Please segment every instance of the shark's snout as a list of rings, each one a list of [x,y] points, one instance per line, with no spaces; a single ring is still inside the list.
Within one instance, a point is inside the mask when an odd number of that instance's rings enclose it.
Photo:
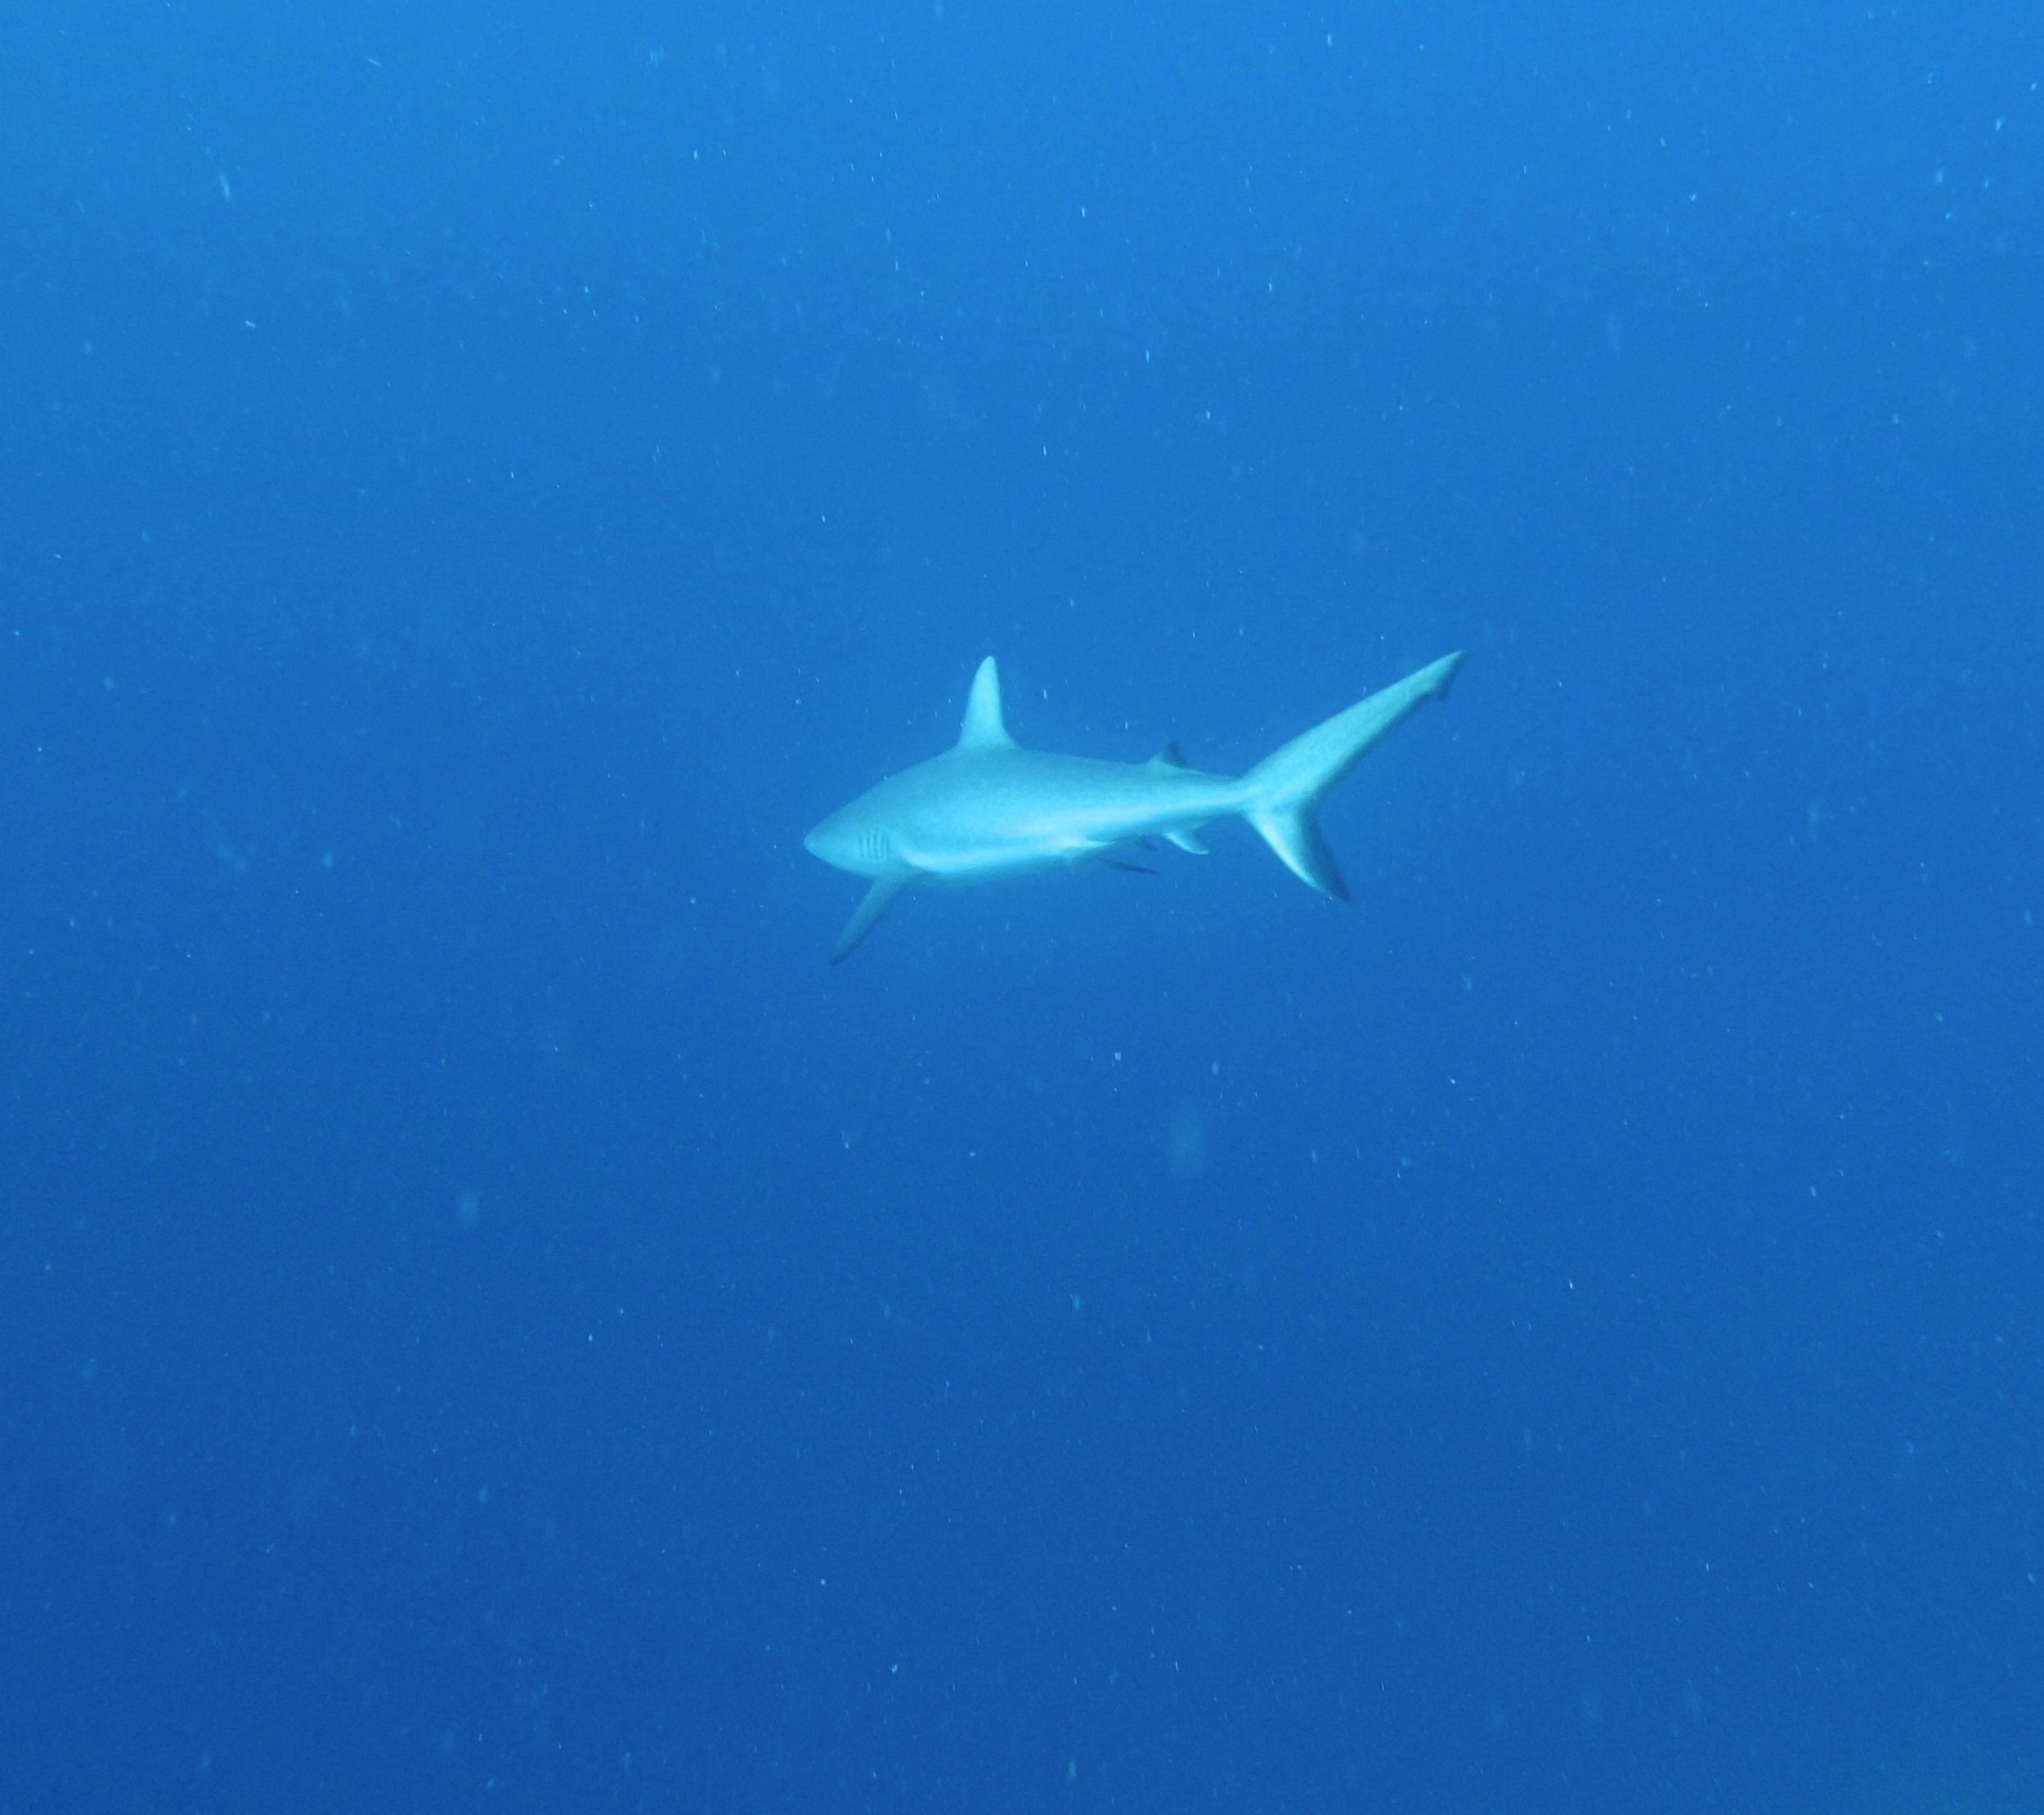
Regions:
[[[803,838],[804,847],[813,855],[834,867],[859,874],[861,868],[857,829],[848,824],[842,812],[828,817],[809,831]]]
[[[897,865],[894,840],[887,826],[872,809],[872,793],[827,818],[804,837],[805,848],[825,863],[855,875],[873,877]]]

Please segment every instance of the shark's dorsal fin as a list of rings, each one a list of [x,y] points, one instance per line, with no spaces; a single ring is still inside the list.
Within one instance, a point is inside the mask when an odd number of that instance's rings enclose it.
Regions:
[[[997,669],[995,659],[990,656],[983,660],[974,676],[959,738],[960,749],[988,749],[1012,747],[1013,742],[1003,724]]]
[[[1166,742],[1149,761],[1147,767],[1184,769],[1189,768],[1177,742],[1173,740]]]

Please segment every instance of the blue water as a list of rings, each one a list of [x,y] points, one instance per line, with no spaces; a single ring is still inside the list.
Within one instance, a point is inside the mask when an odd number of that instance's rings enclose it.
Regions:
[[[177,3],[22,10],[0,79],[0,1811],[88,1810],[2021,1811],[2044,1807],[2044,36],[2028,5],[1135,7]],[[844,967],[823,960],[862,887],[802,851],[815,820],[953,736],[974,664],[997,654],[1015,735],[1048,748],[1235,769],[1376,684],[1466,646],[1462,678],[1343,784],[1325,820],[1357,899],[1319,899],[1233,827],[1209,857],[908,896]]]

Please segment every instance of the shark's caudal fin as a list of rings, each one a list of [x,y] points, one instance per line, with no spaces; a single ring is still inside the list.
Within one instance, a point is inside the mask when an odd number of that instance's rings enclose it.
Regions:
[[[1244,804],[1240,811],[1292,872],[1316,890],[1340,899],[1349,899],[1349,890],[1316,821],[1316,811],[1326,795],[1373,746],[1428,699],[1444,697],[1466,652],[1455,652],[1369,696],[1289,742],[1251,769],[1242,781]]]

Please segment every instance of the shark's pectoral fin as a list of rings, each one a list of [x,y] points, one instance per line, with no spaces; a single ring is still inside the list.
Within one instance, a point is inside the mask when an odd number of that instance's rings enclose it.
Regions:
[[[857,948],[898,897],[917,878],[917,871],[906,868],[887,872],[876,878],[848,922],[831,953],[830,963],[839,964]]]

